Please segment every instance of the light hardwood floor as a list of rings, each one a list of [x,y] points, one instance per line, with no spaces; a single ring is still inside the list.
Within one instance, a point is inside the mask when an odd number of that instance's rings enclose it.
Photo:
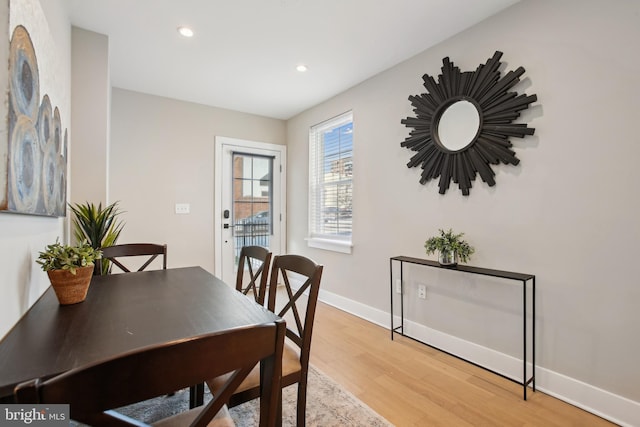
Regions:
[[[392,342],[388,330],[325,304],[318,303],[311,348],[311,363],[396,426],[444,426],[448,427],[465,426],[614,426],[610,422],[538,391],[534,393],[529,391],[527,401],[522,400],[522,386],[485,370],[407,338],[396,336]]]

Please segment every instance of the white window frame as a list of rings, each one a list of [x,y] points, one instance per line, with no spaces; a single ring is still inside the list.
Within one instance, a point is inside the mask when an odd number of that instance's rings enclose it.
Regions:
[[[321,201],[321,181],[322,177],[318,172],[322,169],[324,162],[322,140],[322,134],[328,130],[334,129],[343,126],[348,123],[353,123],[353,114],[351,110],[340,115],[311,127],[309,133],[309,195],[308,218],[308,231],[307,244],[310,247],[350,254],[352,251],[353,245],[352,241],[353,235],[353,215],[352,217],[351,234],[343,236],[339,236],[334,234],[324,234],[318,231],[316,227],[316,221],[320,218],[320,214],[317,210],[324,207]],[[351,193],[353,198],[353,175],[351,175],[350,183],[351,187]]]

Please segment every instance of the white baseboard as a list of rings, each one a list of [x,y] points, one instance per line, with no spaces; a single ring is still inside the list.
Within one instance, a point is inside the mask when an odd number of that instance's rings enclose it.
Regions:
[[[621,426],[628,427],[640,426],[640,403],[612,393],[559,373],[543,368],[537,368],[537,375],[536,388],[545,393],[592,413]]]
[[[559,373],[537,366],[536,371],[536,390],[538,390],[624,427],[640,426],[640,403],[612,393]],[[522,383],[523,367],[522,360],[441,332],[416,323],[405,321],[405,333],[420,341],[426,342],[445,351],[476,363]],[[389,312],[377,309],[333,293],[321,290],[319,296],[321,301],[383,327],[389,329],[391,317]],[[531,366],[528,362],[527,378],[531,376]],[[398,316],[394,320],[394,326],[401,324]]]

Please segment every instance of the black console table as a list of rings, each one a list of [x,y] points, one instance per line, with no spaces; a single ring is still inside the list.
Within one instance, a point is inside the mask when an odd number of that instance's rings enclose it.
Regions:
[[[402,295],[404,295],[403,264],[407,263],[456,271],[467,273],[497,277],[522,282],[523,306],[523,371],[522,382],[511,379],[511,380],[523,385],[523,392],[524,400],[527,400],[527,388],[530,383],[534,392],[535,390],[535,275],[482,268],[464,265],[448,266],[444,266],[435,261],[404,256],[396,256],[390,258],[390,279],[391,301],[391,339],[393,340],[395,333],[414,339],[414,338],[404,334],[404,304]],[[527,319],[526,313],[527,305],[527,289],[526,285],[528,281],[532,281],[532,296],[531,300],[532,312],[532,336],[531,340],[532,346],[532,373],[531,377],[527,379]],[[393,265],[394,260],[400,264],[400,313],[401,325],[394,327],[394,309],[393,298],[394,298]],[[463,359],[471,363],[477,364],[469,360]],[[431,345],[424,342],[422,342],[427,345]]]

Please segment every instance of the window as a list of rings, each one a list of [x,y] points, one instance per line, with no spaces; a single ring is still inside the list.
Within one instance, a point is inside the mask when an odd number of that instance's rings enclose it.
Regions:
[[[348,112],[337,117],[311,127],[309,144],[310,166],[309,178],[310,182],[309,201],[309,246],[349,253],[351,252],[352,240],[353,151],[353,123],[352,112]]]
[[[233,202],[234,242],[236,267],[242,247],[250,245],[262,246],[268,248],[273,230],[273,224],[271,216],[273,209],[273,167],[274,157],[237,152],[233,152]]]

